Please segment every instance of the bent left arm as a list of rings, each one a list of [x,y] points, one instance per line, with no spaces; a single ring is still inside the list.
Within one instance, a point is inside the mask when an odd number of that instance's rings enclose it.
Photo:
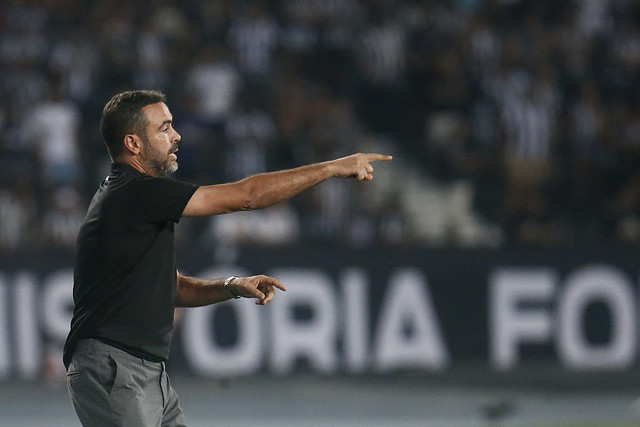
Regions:
[[[228,300],[231,297],[224,287],[225,278],[208,280],[185,276],[177,272],[177,290],[176,307],[195,307],[208,305]],[[275,297],[275,287],[286,292],[286,288],[278,281],[274,278],[262,275],[257,275],[248,277],[239,277],[234,279],[229,283],[229,287],[232,293],[241,297],[257,299],[256,304],[261,305],[265,305]]]

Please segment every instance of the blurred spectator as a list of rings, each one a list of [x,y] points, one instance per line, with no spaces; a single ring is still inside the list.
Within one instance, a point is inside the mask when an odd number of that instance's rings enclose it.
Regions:
[[[594,37],[604,32],[611,23],[608,11],[611,6],[612,0],[576,0],[575,14],[576,30],[580,33],[588,38]]]
[[[35,201],[35,197],[33,188],[28,180],[21,177],[19,173],[14,173],[13,178],[5,182],[0,189],[0,253],[8,253],[34,247],[35,240],[39,232],[36,221],[37,217],[37,207]]]
[[[228,117],[225,123],[225,129],[226,145],[224,151],[226,174],[226,181],[232,181],[239,180],[248,176],[267,171],[267,163],[268,151],[276,133],[276,129],[273,121],[269,114],[261,108],[256,100],[247,96],[240,96],[237,101],[235,107]]]
[[[185,74],[186,92],[182,95],[194,100],[195,117],[202,122],[220,130],[233,106],[240,83],[240,73],[228,58],[225,49],[221,47],[205,45],[198,51],[192,65]]]
[[[280,30],[277,23],[264,4],[258,1],[239,3],[237,15],[232,18],[227,35],[228,43],[232,50],[240,70],[253,89],[260,89],[266,83],[266,79],[272,70],[274,57],[279,42]]]
[[[48,195],[48,209],[44,215],[43,222],[43,239],[47,247],[60,247],[68,249],[73,249],[75,245],[77,233],[84,220],[86,213],[86,203],[77,189],[72,186],[68,185],[58,187],[51,190]]]
[[[48,16],[44,5],[37,2],[13,1],[6,10],[6,18],[4,21],[3,36],[0,45],[0,57],[4,63],[17,64],[25,62],[34,63],[38,63],[45,57],[47,44],[46,41],[47,36],[46,31],[47,20]]]
[[[209,233],[209,241],[217,242],[222,246],[236,245],[241,244],[278,245],[292,243],[299,237],[300,227],[298,215],[288,202],[276,205],[262,211],[241,212],[237,215],[218,215],[211,218]]]
[[[514,87],[514,92],[503,101],[501,115],[501,119],[505,135],[505,159],[509,182],[519,193],[523,188],[540,187],[548,180],[553,168],[553,145],[556,141],[556,117],[558,106],[554,96],[554,88],[547,86],[548,82],[539,80],[533,81],[526,76],[522,76],[521,86]]]
[[[162,34],[152,20],[145,20],[137,36],[136,51],[137,65],[133,80],[136,87],[143,89],[166,88],[169,77],[167,65],[166,50]]]
[[[282,16],[283,24],[281,43],[288,54],[286,59],[292,62],[291,67],[295,67],[298,73],[309,79],[327,84],[339,92],[344,93],[350,91],[353,83],[353,77],[350,68],[353,62],[351,58],[353,41],[359,28],[363,24],[366,10],[358,0],[294,0],[283,2]]]
[[[298,214],[291,204],[287,201],[260,211],[237,212],[236,215],[217,215],[210,218],[208,225],[199,236],[205,237],[199,241],[203,246],[213,249],[213,255],[217,262],[226,263],[234,263],[238,254],[239,245],[253,245],[264,246],[294,244],[300,235],[300,219]]]
[[[405,90],[406,78],[406,38],[405,29],[397,22],[393,20],[392,9],[374,8],[371,12],[371,17],[354,47],[360,78],[357,99],[359,111],[368,126],[374,131],[393,134],[401,130]]]
[[[41,169],[43,185],[47,188],[52,188],[58,185],[71,184],[81,185],[83,181],[82,156],[79,145],[80,113],[73,103],[62,98],[59,87],[54,84],[46,97],[34,105],[33,111],[26,118],[24,125],[24,136],[36,154]]]
[[[192,97],[187,95],[176,100],[174,112],[174,125],[183,138],[179,148],[180,152],[180,165],[177,173],[183,180],[200,183],[220,182],[224,177],[223,168],[224,161],[223,152],[224,143],[220,127],[214,127],[208,122],[199,119],[197,103]]]
[[[61,83],[61,91],[70,99],[81,104],[87,103],[92,95],[92,91],[95,80],[100,59],[95,51],[95,40],[86,36],[89,31],[86,25],[70,31],[67,36],[57,41],[53,46],[49,62],[49,68],[53,74],[59,76]]]
[[[352,211],[350,203],[345,203],[345,200],[354,200],[353,188],[348,183],[343,180],[329,180],[322,185],[310,192],[308,197],[310,201],[308,205],[309,209],[305,212],[308,222],[305,227],[305,231],[315,240],[328,242],[343,240],[345,236],[348,236],[348,226]]]

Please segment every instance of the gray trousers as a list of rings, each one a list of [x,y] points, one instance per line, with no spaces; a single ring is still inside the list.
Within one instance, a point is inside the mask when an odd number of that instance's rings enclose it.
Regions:
[[[151,362],[133,356],[126,352],[94,339],[86,339],[78,342],[67,373],[67,386],[75,411],[83,426],[134,426],[138,427],[157,426],[186,426],[177,394],[171,386],[164,363]]]

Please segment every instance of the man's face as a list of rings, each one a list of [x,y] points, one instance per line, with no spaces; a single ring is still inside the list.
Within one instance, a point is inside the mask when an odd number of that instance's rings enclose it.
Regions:
[[[142,112],[148,120],[148,124],[145,130],[145,134],[141,136],[143,143],[143,147],[141,153],[142,161],[149,174],[155,176],[166,176],[174,172],[178,169],[177,157],[178,143],[181,137],[172,125],[172,116],[166,104],[161,103],[151,104],[142,108]]]

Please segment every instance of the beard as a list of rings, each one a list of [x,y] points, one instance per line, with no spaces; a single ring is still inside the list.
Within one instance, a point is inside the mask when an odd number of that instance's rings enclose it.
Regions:
[[[148,160],[148,164],[155,173],[159,176],[167,176],[177,171],[178,169],[178,165],[177,161],[172,159],[168,156],[164,158],[152,158]]]
[[[156,176],[167,176],[177,171],[178,169],[178,165],[177,161],[170,156],[177,150],[177,144],[173,145],[168,153],[162,153],[156,150],[155,152],[147,140],[143,138],[145,148],[145,152],[143,158],[146,167]]]

